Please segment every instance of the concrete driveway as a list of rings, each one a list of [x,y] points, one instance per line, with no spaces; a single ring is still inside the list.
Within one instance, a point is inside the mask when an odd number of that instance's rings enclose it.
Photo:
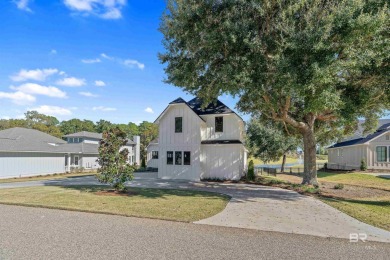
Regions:
[[[226,194],[232,197],[225,210],[210,218],[194,222],[198,224],[231,227],[280,232],[349,239],[350,234],[367,234],[367,240],[385,242],[390,242],[390,232],[363,223],[311,197],[301,195],[295,192],[278,188],[257,185],[212,183],[184,181],[173,181],[157,179],[155,173],[137,173],[134,180],[127,185],[133,187],[179,189],[187,189],[216,192]],[[0,188],[55,185],[93,185],[99,183],[92,177],[82,177],[58,180],[18,183],[0,184]]]

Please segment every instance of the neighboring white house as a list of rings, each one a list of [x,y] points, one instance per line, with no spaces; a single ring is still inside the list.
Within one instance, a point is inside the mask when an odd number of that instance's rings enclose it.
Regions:
[[[102,136],[101,134],[86,132],[77,133],[65,136],[66,141],[36,130],[17,127],[0,131],[0,178],[20,177],[47,174],[62,173],[70,171],[73,168],[78,168],[93,169],[98,168],[97,162],[99,141]],[[129,141],[126,147],[130,150],[129,159],[129,163],[139,162],[140,149],[139,136],[134,137],[135,142]]]
[[[247,165],[247,151],[243,144],[245,135],[245,127],[243,119],[219,100],[202,109],[202,102],[199,98],[195,98],[188,102],[184,101],[181,97],[168,104],[168,106],[156,120],[155,123],[159,125],[159,134],[158,143],[151,143],[148,148],[148,166],[153,168],[158,165],[158,178],[175,179],[187,179],[191,180],[210,179],[229,179],[236,180],[241,178],[245,174]]]
[[[383,169],[390,170],[390,123],[386,123],[379,127],[375,133],[362,137],[357,137],[346,141],[340,142],[328,148],[328,168],[333,169],[340,169],[347,170],[360,169],[361,160],[366,159],[368,169]]]
[[[76,167],[80,166],[86,169],[94,169],[99,167],[96,161],[98,157],[98,150],[99,142],[102,138],[102,134],[91,132],[83,131],[75,133],[66,135],[64,137],[68,144],[61,146],[63,152],[70,152],[66,156],[66,166]],[[128,160],[130,164],[134,164],[140,165],[140,136],[134,136],[132,141],[128,140],[127,144],[122,148],[127,148],[129,151],[129,156]],[[76,165],[75,164],[76,161],[80,161]]]

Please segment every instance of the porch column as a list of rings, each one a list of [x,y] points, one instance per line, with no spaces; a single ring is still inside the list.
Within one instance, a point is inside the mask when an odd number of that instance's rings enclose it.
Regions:
[[[67,161],[67,171],[70,172],[71,162],[71,154],[68,154]]]

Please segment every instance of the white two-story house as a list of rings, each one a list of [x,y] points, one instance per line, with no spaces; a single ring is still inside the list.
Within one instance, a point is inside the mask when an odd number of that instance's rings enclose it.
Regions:
[[[232,110],[218,100],[202,110],[202,102],[199,98],[195,98],[188,102],[179,97],[170,103],[156,120],[155,123],[159,125],[159,132],[158,143],[156,140],[148,146],[148,167],[154,168],[158,167],[158,177],[168,179],[186,179],[190,180],[213,179],[225,179],[236,180],[241,178],[246,173],[247,157],[247,151],[244,145],[245,128],[244,121]]]

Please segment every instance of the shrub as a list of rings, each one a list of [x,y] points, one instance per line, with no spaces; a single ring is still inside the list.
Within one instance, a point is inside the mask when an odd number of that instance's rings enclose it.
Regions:
[[[328,168],[328,163],[324,163],[323,169],[324,168],[326,171]]]
[[[254,165],[253,160],[250,160],[248,167],[247,178],[249,181],[253,181],[255,180]]]
[[[337,183],[334,187],[334,189],[340,189],[340,190],[344,188],[344,185],[340,183],[338,185]]]
[[[367,169],[367,164],[365,158],[363,158],[361,159],[360,170],[362,171],[366,171]]]
[[[143,158],[141,164],[141,168],[146,168],[146,165],[145,158]]]

